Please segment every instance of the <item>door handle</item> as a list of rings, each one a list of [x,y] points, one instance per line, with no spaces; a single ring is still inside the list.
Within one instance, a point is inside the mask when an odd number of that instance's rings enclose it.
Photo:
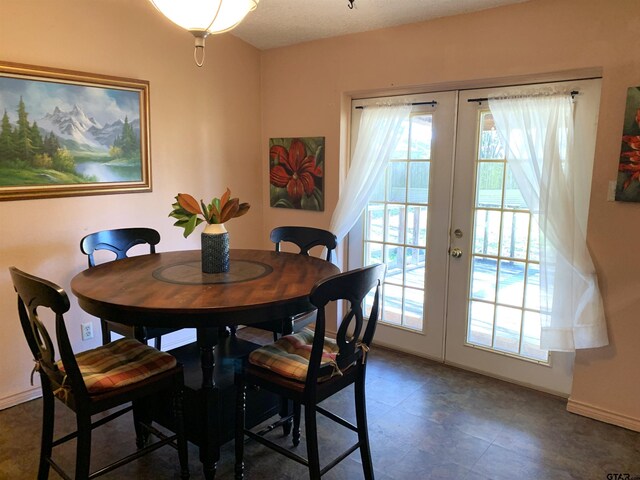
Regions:
[[[459,258],[462,257],[463,252],[459,247],[458,249],[457,247],[450,250],[450,255],[455,258]]]

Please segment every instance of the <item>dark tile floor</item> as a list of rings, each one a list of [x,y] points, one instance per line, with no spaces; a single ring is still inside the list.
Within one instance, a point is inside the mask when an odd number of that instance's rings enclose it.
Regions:
[[[568,413],[564,400],[524,388],[403,354],[374,348],[369,359],[367,392],[370,435],[376,479],[521,480],[616,480],[640,478],[640,434]],[[0,412],[0,479],[35,479],[37,469],[41,408],[39,399]],[[308,477],[303,467],[251,441],[246,448],[246,479],[303,479]],[[96,467],[135,447],[131,416],[125,415],[112,426],[101,427],[94,435],[92,465]],[[110,479],[179,479],[176,450],[165,448],[101,478]],[[319,421],[321,458],[328,458],[352,441],[355,435],[320,417]],[[359,455],[357,451],[327,474],[325,479],[348,480],[363,478]],[[349,418],[354,418],[351,388],[326,401],[325,407]],[[223,448],[217,479],[233,480],[233,442]],[[57,431],[70,431],[73,427],[73,417],[66,408],[57,406]],[[189,450],[192,479],[202,478],[197,449],[191,445]],[[67,468],[74,464],[73,445],[57,448],[58,457]],[[298,448],[304,453],[304,440]],[[53,471],[49,478],[59,478]]]

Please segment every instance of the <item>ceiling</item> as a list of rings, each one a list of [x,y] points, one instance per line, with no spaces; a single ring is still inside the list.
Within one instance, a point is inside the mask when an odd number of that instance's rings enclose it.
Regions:
[[[244,21],[233,31],[234,35],[262,50],[290,45],[318,39],[377,29],[492,8],[509,4],[522,3],[529,0],[353,0],[353,9],[349,8],[350,0],[261,0],[256,10],[248,14]]]

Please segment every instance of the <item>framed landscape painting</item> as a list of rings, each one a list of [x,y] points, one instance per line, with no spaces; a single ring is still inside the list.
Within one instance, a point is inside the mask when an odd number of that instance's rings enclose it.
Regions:
[[[271,138],[269,143],[270,179],[270,207],[297,209],[316,211],[324,211],[324,149],[325,137],[304,137],[302,138]]]
[[[149,83],[145,81],[9,63],[0,63],[0,200],[151,191],[151,172],[149,148]]]

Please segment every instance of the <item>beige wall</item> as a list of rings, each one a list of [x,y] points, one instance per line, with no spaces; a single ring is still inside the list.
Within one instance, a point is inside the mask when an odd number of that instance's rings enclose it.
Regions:
[[[7,269],[10,264],[50,279],[68,289],[71,277],[85,267],[86,260],[79,250],[80,237],[88,233],[107,228],[144,225],[158,229],[162,236],[160,250],[199,248],[199,230],[186,241],[168,216],[175,195],[182,190],[206,199],[221,195],[228,185],[234,195],[253,204],[249,214],[228,224],[233,247],[262,247],[260,229],[263,215],[260,170],[260,92],[259,51],[230,35],[208,38],[206,65],[200,69],[192,61],[193,40],[191,35],[164,20],[147,1],[113,0],[3,0],[0,4],[0,60],[148,80],[150,84],[151,153],[153,170],[153,192],[146,193],[0,202],[0,316],[2,324],[0,332],[0,405],[19,400],[28,389],[32,362],[17,320],[16,302]],[[76,348],[83,349],[95,346],[99,335],[95,321],[96,341],[80,342],[80,323],[92,318],[81,312],[73,298],[69,330]]]
[[[324,213],[290,212],[265,208],[265,230],[285,222],[327,226],[338,195],[339,161],[345,161],[341,144],[341,127],[351,94],[364,95],[373,92],[431,90],[454,85],[470,87],[490,85],[492,79],[539,75],[557,71],[602,69],[603,84],[589,220],[588,243],[598,270],[608,320],[611,343],[610,347],[577,353],[571,402],[574,410],[640,430],[640,383],[638,379],[640,324],[637,313],[640,309],[639,262],[634,253],[634,239],[640,235],[640,204],[606,202],[607,184],[616,177],[623,114],[627,87],[640,84],[640,61],[633,51],[636,47],[640,12],[637,0],[532,0],[522,4],[412,25],[315,42],[263,52],[262,59],[263,148],[269,137],[292,136],[326,136],[327,209]],[[262,201],[267,204],[269,195],[265,189]],[[263,178],[268,178],[265,165]]]

